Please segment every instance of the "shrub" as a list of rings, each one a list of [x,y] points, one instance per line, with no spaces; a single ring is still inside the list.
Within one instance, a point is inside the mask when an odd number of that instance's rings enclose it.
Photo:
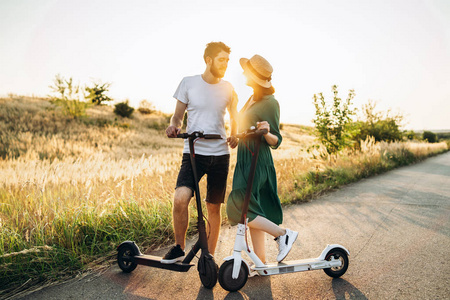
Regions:
[[[89,104],[83,100],[84,97],[82,93],[80,85],[75,85],[71,76],[68,80],[58,74],[55,77],[53,85],[49,87],[53,90],[56,95],[50,95],[51,101],[58,106],[62,108],[63,114],[77,118],[82,117],[86,115],[86,110],[89,106]]]
[[[439,140],[443,139],[441,140],[450,140],[450,132],[442,132],[435,134],[437,135],[437,139]]]
[[[53,85],[49,86],[57,95],[56,96],[50,95],[50,99],[67,100],[81,100],[82,96],[80,85],[73,84],[73,78],[66,79],[59,74],[57,74],[54,80]]]
[[[400,124],[404,117],[400,114],[392,115],[390,109],[386,112],[381,112],[375,111],[376,105],[377,103],[369,100],[368,104],[363,105],[362,109],[363,115],[359,116],[359,120],[353,125],[358,129],[354,131],[353,140],[358,143],[362,140],[366,140],[370,136],[375,138],[375,141],[389,141],[387,142],[402,140],[402,133],[400,130]]]
[[[147,108],[145,108],[139,107],[137,110],[139,113],[147,115],[147,114],[151,114],[152,112],[153,111]]]
[[[76,119],[86,116],[86,109],[89,108],[89,104],[87,102],[76,100],[66,100],[58,99],[53,101],[53,103],[62,108],[63,114],[69,116],[70,116]]]
[[[142,100],[139,105],[138,112],[142,114],[151,114],[155,112],[155,108],[153,104],[150,102],[146,100]]]
[[[416,134],[413,130],[409,130],[411,131],[408,131],[404,133],[406,138],[409,140],[414,140],[416,138]]]
[[[122,117],[130,118],[134,110],[134,108],[129,106],[129,102],[127,99],[126,101],[119,103],[116,104],[114,109],[114,113]]]
[[[104,94],[109,91],[109,87],[111,86],[111,83],[106,83],[102,84],[98,83],[92,83],[95,84],[91,87],[86,87],[85,89],[88,94],[85,99],[88,99],[93,103],[97,105],[101,105],[103,102],[110,101],[113,99],[108,96]]]
[[[435,143],[439,140],[437,140],[437,135],[434,133],[430,131],[424,131],[423,134],[423,140],[425,140],[429,142],[430,143]]]
[[[338,97],[338,88],[335,84],[332,89],[334,95],[331,107],[326,103],[323,94],[319,92],[318,97],[315,93],[313,97],[316,113],[316,117],[313,121],[317,130],[316,134],[321,142],[326,148],[328,153],[332,154],[336,153],[345,147],[350,145],[350,133],[352,129],[351,122],[351,116],[354,115],[354,111],[350,107],[352,103],[351,102],[355,95],[354,90],[350,90],[347,98],[344,103],[341,98]]]

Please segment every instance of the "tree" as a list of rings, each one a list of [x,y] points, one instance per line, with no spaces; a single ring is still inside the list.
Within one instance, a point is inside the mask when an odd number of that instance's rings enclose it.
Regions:
[[[326,147],[328,154],[334,154],[351,144],[352,121],[351,116],[355,114],[353,110],[351,109],[352,101],[355,95],[354,90],[350,90],[347,99],[344,101],[338,97],[338,85],[332,85],[332,91],[334,95],[332,104],[328,106],[322,93],[314,94],[313,101],[316,111],[316,116],[313,121],[316,128],[316,133],[320,141]]]
[[[103,102],[110,101],[113,99],[108,96],[104,93],[108,92],[111,85],[111,83],[106,83],[102,84],[98,82],[94,82],[92,87],[86,87],[85,89],[88,94],[85,99],[88,99],[93,103],[97,105],[101,105]]]

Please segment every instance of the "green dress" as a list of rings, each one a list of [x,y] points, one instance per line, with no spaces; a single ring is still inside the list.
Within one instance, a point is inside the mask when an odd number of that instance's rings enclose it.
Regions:
[[[279,122],[280,110],[278,102],[273,95],[267,95],[247,109],[248,102],[239,113],[239,132],[243,132],[252,126],[256,126],[256,122],[267,121],[270,125],[270,132],[278,137],[278,142],[276,146],[271,146],[266,142],[264,137],[261,137],[262,141],[257,164],[247,218],[251,221],[259,215],[268,219],[278,225],[282,223],[283,217],[281,205],[277,191],[277,182],[276,173],[271,153],[271,148],[275,149],[278,148],[282,140],[279,128]],[[246,141],[240,140],[238,145],[237,154],[237,161],[234,173],[232,190],[227,201],[227,213],[230,224],[234,225],[238,224],[240,220],[250,167],[252,154],[249,150],[254,151],[254,141]]]

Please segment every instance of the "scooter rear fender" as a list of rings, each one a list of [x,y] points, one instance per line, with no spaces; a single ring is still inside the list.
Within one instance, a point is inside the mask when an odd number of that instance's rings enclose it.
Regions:
[[[317,259],[321,260],[325,260],[326,256],[330,250],[335,249],[340,249],[346,252],[349,257],[350,255],[350,254],[348,250],[344,247],[342,245],[336,244],[330,244],[325,247],[325,248]]]
[[[131,246],[135,253],[135,256],[138,256],[143,255],[140,251],[138,247],[135,243],[134,241],[124,241],[117,247],[117,251],[118,251],[123,247],[127,245]]]

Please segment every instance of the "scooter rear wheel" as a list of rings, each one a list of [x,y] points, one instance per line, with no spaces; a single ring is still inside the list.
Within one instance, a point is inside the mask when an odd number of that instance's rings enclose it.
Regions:
[[[211,289],[216,285],[218,277],[218,266],[211,255],[204,255],[206,256],[201,256],[201,258],[198,263],[198,266],[199,276],[202,283],[205,288]]]
[[[128,273],[132,272],[137,266],[137,265],[132,259],[136,254],[134,250],[130,245],[126,244],[123,244],[118,251],[117,259],[119,267],[121,268],[123,272]]]
[[[222,287],[226,290],[230,292],[234,292],[239,290],[246,284],[248,277],[248,270],[244,262],[241,262],[241,266],[239,272],[238,278],[233,280],[232,276],[234,261],[234,259],[231,260],[229,260],[222,264],[219,270],[219,282]]]
[[[347,270],[348,269],[349,261],[347,253],[344,250],[337,248],[330,250],[327,254],[325,258],[326,260],[330,261],[332,258],[340,260],[342,264],[341,265],[340,267],[335,267],[324,269],[324,272],[329,276],[334,278],[338,278],[342,276]]]

